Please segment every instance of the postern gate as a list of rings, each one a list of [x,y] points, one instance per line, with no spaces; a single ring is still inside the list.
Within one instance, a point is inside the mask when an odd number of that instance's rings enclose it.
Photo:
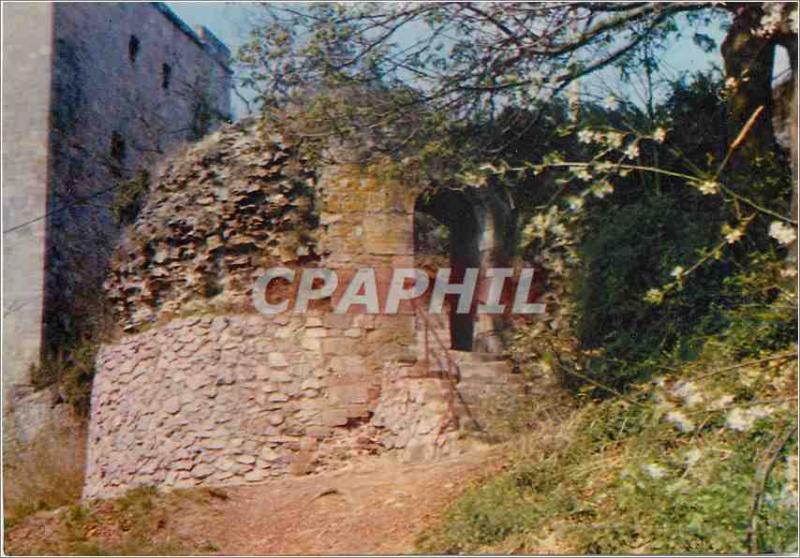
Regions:
[[[457,450],[458,423],[479,422],[469,408],[489,393],[513,393],[520,388],[505,362],[490,354],[501,349],[495,335],[503,318],[495,316],[450,319],[413,309],[395,315],[333,314],[328,300],[301,314],[260,315],[245,305],[236,311],[194,301],[191,311],[171,317],[162,310],[171,303],[167,291],[153,295],[169,271],[172,282],[181,280],[180,270],[187,269],[184,285],[207,260],[226,272],[215,291],[244,291],[258,270],[236,265],[244,253],[261,254],[256,233],[249,236],[256,248],[246,252],[232,231],[218,235],[202,216],[238,211],[241,230],[261,222],[252,193],[259,189],[272,201],[279,181],[269,171],[245,180],[216,180],[226,158],[209,159],[207,153],[237,145],[236,127],[212,139],[184,164],[193,183],[180,189],[188,197],[162,221],[177,228],[158,237],[156,224],[159,204],[172,203],[176,196],[151,199],[139,220],[150,220],[136,230],[150,231],[151,239],[120,268],[127,275],[115,292],[131,293],[127,316],[149,315],[150,325],[145,329],[139,324],[115,343],[104,346],[99,353],[93,391],[85,497],[105,497],[139,484],[181,487],[257,482],[286,473],[301,474],[329,467],[359,455],[395,450],[403,460],[429,459]],[[490,191],[464,191],[421,197],[422,191],[396,181],[379,179],[357,164],[324,167],[311,181],[319,220],[317,251],[321,266],[345,272],[360,267],[386,269],[415,267],[414,211],[430,213],[451,229],[450,258],[456,265],[502,267],[508,263],[514,220],[507,203]],[[159,190],[170,190],[171,179],[168,171]],[[184,219],[173,212],[198,214]]]

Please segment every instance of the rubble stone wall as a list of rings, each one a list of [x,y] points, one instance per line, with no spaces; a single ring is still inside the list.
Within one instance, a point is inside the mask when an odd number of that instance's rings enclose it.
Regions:
[[[117,344],[105,346],[98,357],[98,371],[93,391],[85,497],[109,497],[138,484],[181,487],[251,483],[286,474],[302,474],[329,467],[355,456],[390,449],[406,450],[406,459],[430,458],[449,449],[455,434],[455,423],[448,414],[446,385],[441,380],[415,377],[414,358],[404,365],[384,366],[381,336],[385,329],[379,318],[365,315],[326,315],[264,317],[260,315],[186,317],[129,337]]]
[[[408,305],[395,315],[367,314],[362,306],[342,315],[333,312],[354,270],[368,266],[376,271],[379,299],[383,301],[392,269],[414,266],[414,207],[420,188],[381,176],[377,169],[353,163],[330,164],[310,170],[299,149],[280,137],[269,137],[250,124],[227,126],[168,166],[117,254],[108,288],[126,332],[118,342],[104,346],[98,357],[92,397],[86,497],[106,497],[140,483],[179,487],[258,482],[277,475],[306,473],[335,465],[360,454],[391,450],[405,460],[429,459],[455,450],[458,422],[453,381],[430,369],[431,349],[420,335],[420,319]],[[322,266],[339,272],[339,287],[329,299],[315,301],[309,312],[269,316],[256,313],[252,300],[254,282],[267,266],[297,267]]]
[[[298,155],[296,147],[280,137],[263,137],[252,122],[241,122],[223,128],[167,164],[149,193],[144,207],[118,247],[106,285],[106,290],[124,331],[135,331],[142,326],[182,314],[213,310],[217,312],[254,311],[251,304],[253,283],[268,267],[310,265],[319,260],[317,244],[317,214],[315,208],[316,171]]]
[[[321,265],[344,270],[366,265],[384,269],[413,265],[413,192],[397,183],[382,181],[358,165],[329,166],[318,178],[308,175],[319,199],[287,195],[303,168],[277,143],[266,149],[255,138],[252,128],[232,128],[195,149],[165,173],[120,252],[109,287],[127,333],[119,342],[105,346],[98,356],[92,397],[86,497],[109,496],[137,484],[179,486],[257,482],[272,476],[316,470],[361,453],[395,449],[410,459],[444,452],[457,425],[442,402],[447,393],[441,380],[424,378],[425,372],[416,365],[415,318],[410,312],[393,315],[335,314],[331,310],[343,288],[310,312],[269,317],[256,313],[251,301],[253,280],[268,265]],[[318,213],[320,230],[293,243],[289,237],[298,227],[281,228],[283,220],[306,227]],[[240,313],[221,312],[233,299],[242,307]],[[220,286],[210,294],[202,289],[210,277]],[[227,305],[214,305],[220,297]]]

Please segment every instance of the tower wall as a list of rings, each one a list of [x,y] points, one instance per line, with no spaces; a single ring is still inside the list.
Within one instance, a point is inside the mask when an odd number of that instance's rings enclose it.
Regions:
[[[45,251],[45,234],[47,202],[49,153],[48,148],[52,53],[52,3],[14,3],[3,5],[3,146],[3,315],[4,319],[3,352],[3,386],[5,396],[11,386],[27,382],[31,365],[37,363],[40,355]]]
[[[55,24],[50,147],[52,166],[49,200],[45,310],[45,343],[53,350],[86,331],[106,327],[97,321],[102,314],[100,288],[108,270],[108,262],[131,209],[127,203],[135,198],[137,191],[148,186],[142,171],[155,175],[158,162],[184,145],[197,140],[230,115],[230,71],[227,66],[227,50],[207,29],[197,34],[161,3],[58,3],[53,7]]]

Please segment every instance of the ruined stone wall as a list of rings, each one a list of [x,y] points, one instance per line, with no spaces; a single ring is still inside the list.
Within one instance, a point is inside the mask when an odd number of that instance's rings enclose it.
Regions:
[[[456,427],[447,382],[429,377],[419,363],[414,314],[407,310],[397,315],[368,315],[361,310],[339,315],[332,311],[345,286],[304,315],[287,312],[274,317],[259,315],[252,304],[252,287],[257,276],[272,265],[298,267],[319,265],[339,270],[344,277],[357,267],[369,266],[384,271],[413,265],[413,187],[379,177],[373,169],[343,163],[309,172],[299,152],[282,138],[260,135],[252,124],[226,127],[168,166],[118,253],[107,287],[119,310],[121,325],[131,333],[100,351],[92,396],[86,496],[107,496],[140,483],[174,486],[257,482],[276,475],[314,471],[362,453],[396,450],[411,460],[451,451]]]
[[[157,3],[59,3],[54,5],[53,68],[50,152],[52,163],[49,203],[46,297],[46,339],[57,344],[60,336],[82,329],[81,322],[95,319],[100,310],[92,306],[108,267],[108,262],[124,221],[114,210],[136,195],[135,189],[148,186],[140,172],[155,173],[155,164],[185,142],[196,140],[230,114],[230,77],[224,47],[205,30],[203,36],[192,31],[164,6]]]
[[[316,200],[316,171],[297,152],[297,147],[279,136],[263,137],[251,121],[224,127],[165,166],[162,174],[154,183],[143,209],[117,249],[106,287],[123,329],[131,332],[141,326],[187,313],[212,310],[216,312],[254,312],[251,301],[253,283],[266,268],[277,265],[294,266],[310,264],[319,260]]]
[[[186,486],[259,482],[276,475],[305,473],[334,466],[359,454],[390,451],[407,460],[431,459],[458,450],[459,417],[470,417],[455,385],[460,375],[454,368],[445,313],[431,322],[407,303],[395,315],[369,314],[362,305],[340,315],[335,309],[357,268],[375,270],[379,300],[384,301],[393,269],[414,267],[414,210],[421,188],[387,176],[381,164],[327,163],[313,169],[302,148],[249,122],[226,126],[167,165],[137,219],[120,245],[107,286],[124,333],[119,340],[103,347],[98,358],[92,396],[86,497],[109,496],[138,484]],[[338,272],[339,286],[330,298],[312,302],[310,313],[295,313],[292,305],[277,317],[258,314],[252,300],[256,278],[273,265],[294,268],[323,267]],[[505,362],[484,363],[482,358],[459,356],[464,392],[476,399],[484,398],[483,380],[509,372]],[[492,217],[488,203],[474,209],[480,216],[473,240],[486,265],[493,263],[502,222]],[[499,380],[492,385],[504,391],[511,383]]]
[[[373,367],[382,352],[371,337],[381,329],[372,317],[363,315],[342,316],[315,314],[269,318],[258,315],[179,318],[162,327],[127,337],[120,343],[104,347],[98,358],[93,397],[85,497],[109,497],[138,484],[179,487],[250,483],[285,474],[303,474],[338,465],[357,456],[392,449],[407,450],[406,459],[422,459],[450,450],[455,437],[454,424],[448,412],[446,389],[441,380],[414,377],[412,364]]]

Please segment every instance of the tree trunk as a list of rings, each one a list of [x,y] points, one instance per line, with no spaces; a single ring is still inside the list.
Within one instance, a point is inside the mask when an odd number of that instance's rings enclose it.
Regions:
[[[798,99],[797,95],[798,79],[797,34],[785,37],[781,42],[789,54],[791,74],[791,91],[790,124],[790,157],[792,170],[793,186],[791,197],[791,217],[796,223],[798,219],[798,179]],[[791,263],[796,266],[797,262],[797,238],[789,247],[788,258]]]
[[[729,143],[736,138],[749,118],[761,106],[765,106],[763,112],[730,162],[732,170],[744,168],[756,157],[774,152],[775,146],[774,132],[772,126],[772,91],[771,84],[774,56],[774,45],[772,40],[758,36],[753,32],[759,27],[762,11],[759,3],[753,4],[740,4],[735,7],[733,22],[721,47],[727,77],[736,79],[738,83],[728,101],[728,125]]]

